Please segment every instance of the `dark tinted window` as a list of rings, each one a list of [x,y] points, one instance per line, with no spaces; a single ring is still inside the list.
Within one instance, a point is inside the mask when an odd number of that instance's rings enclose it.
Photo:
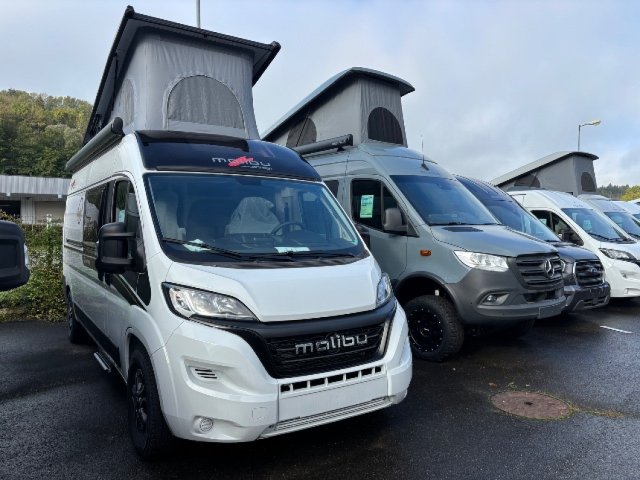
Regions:
[[[385,218],[385,210],[391,208],[400,208],[398,203],[389,190],[379,180],[353,180],[351,189],[352,217],[355,222],[377,229],[382,230]],[[404,213],[401,210],[403,224],[406,224]]]
[[[593,177],[590,173],[586,172],[584,172],[581,176],[581,186],[583,191],[590,192],[596,192],[596,186],[595,181]]]
[[[310,118],[307,118],[300,122],[290,131],[287,139],[286,146],[291,148],[293,147],[315,143],[317,136],[316,127],[314,123]]]
[[[388,143],[403,144],[403,138],[402,129],[398,120],[389,110],[381,107],[376,107],[370,114],[368,118],[368,135],[369,139]]]
[[[337,180],[328,180],[324,182],[327,186],[336,199],[338,195],[339,184],[339,181]]]
[[[84,219],[83,236],[83,241],[86,247],[95,249],[95,243],[98,238],[98,231],[102,224],[101,212],[106,190],[106,184],[87,191],[85,197]]]

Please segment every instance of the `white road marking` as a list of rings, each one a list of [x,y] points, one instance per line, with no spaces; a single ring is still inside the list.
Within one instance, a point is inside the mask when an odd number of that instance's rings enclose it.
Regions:
[[[627,334],[632,334],[633,332],[615,328],[607,326],[600,326],[600,328],[608,329],[614,331]]]

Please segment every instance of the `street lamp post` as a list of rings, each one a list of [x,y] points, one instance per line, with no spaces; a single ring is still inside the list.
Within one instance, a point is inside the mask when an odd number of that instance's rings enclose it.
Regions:
[[[580,151],[580,144],[581,128],[584,126],[596,126],[601,124],[601,120],[594,120],[594,121],[581,124],[578,125],[578,146],[577,150]]]

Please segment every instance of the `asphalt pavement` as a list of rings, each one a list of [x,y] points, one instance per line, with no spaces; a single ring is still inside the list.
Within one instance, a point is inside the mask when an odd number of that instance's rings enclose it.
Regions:
[[[139,479],[176,478],[283,478],[328,479],[353,478],[488,479],[640,479],[640,363],[638,353],[640,342],[640,301],[618,301],[603,310],[538,322],[531,333],[519,341],[487,337],[468,339],[460,356],[440,365],[415,360],[414,376],[407,399],[399,405],[375,413],[297,433],[246,444],[203,444],[180,441],[170,456],[153,464],[141,461],[131,447],[127,431],[125,388],[119,377],[104,373],[92,357],[93,347],[68,344],[65,325],[36,322],[0,324],[0,479],[45,478]],[[542,392],[569,403],[573,414],[560,420],[533,420],[502,413],[491,404],[491,396],[504,391]]]

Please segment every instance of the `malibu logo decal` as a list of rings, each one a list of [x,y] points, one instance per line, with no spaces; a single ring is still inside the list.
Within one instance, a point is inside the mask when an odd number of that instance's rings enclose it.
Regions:
[[[273,169],[269,162],[259,161],[256,160],[252,157],[242,156],[240,157],[231,159],[219,157],[214,157],[211,159],[214,164],[225,164],[229,167],[238,167],[242,166],[243,168],[263,170],[269,171]]]

